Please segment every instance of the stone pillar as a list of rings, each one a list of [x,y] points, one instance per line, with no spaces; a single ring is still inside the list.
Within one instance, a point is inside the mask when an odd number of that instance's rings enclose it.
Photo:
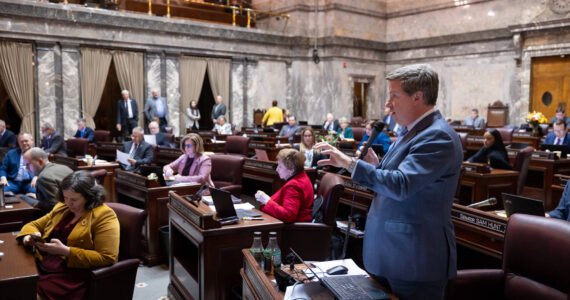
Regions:
[[[180,106],[181,100],[180,96],[179,73],[180,67],[179,54],[168,54],[166,57],[165,92],[162,93],[164,94],[169,108],[170,123],[169,125],[173,127],[173,134],[177,136],[184,135],[186,131],[185,128],[181,128],[180,121],[181,117],[184,121],[186,108]]]
[[[237,129],[243,126],[247,126],[247,104],[246,100],[247,90],[247,77],[245,73],[246,65],[246,60],[242,56],[237,58],[232,58],[230,68],[230,97],[229,118],[229,122],[234,125]]]
[[[76,119],[82,116],[81,94],[80,77],[81,79],[80,66],[81,55],[79,49],[76,45],[61,45],[62,82],[63,84],[63,107],[64,137],[67,138],[71,138],[77,130]]]
[[[37,61],[37,83],[38,109],[37,113],[39,120],[37,128],[41,128],[41,125],[45,123],[49,123],[53,125],[55,129],[61,132],[62,124],[58,124],[57,112],[56,87],[59,82],[59,88],[61,93],[61,84],[56,75],[55,69],[56,47],[58,53],[57,57],[60,58],[59,49],[55,44],[38,44],[36,49]],[[36,134],[40,141],[41,139],[41,130]]]

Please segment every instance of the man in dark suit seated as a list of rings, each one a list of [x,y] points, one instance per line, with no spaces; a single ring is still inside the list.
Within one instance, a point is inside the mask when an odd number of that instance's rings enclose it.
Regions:
[[[11,192],[15,194],[23,193],[35,198],[36,189],[35,188],[36,180],[31,172],[29,171],[28,164],[23,157],[23,154],[34,145],[33,138],[30,133],[20,133],[17,138],[19,147],[9,151],[4,158],[0,167],[0,184],[4,184],[4,192]]]
[[[80,117],[77,121],[77,126],[78,128],[74,136],[76,138],[83,138],[88,139],[89,143],[95,143],[95,135],[94,131],[90,127],[86,127],[86,120]]]
[[[340,125],[338,121],[334,119],[334,117],[332,113],[327,113],[325,122],[323,124],[323,129],[327,130],[328,131],[334,131],[335,133],[337,132]]]
[[[17,145],[17,138],[15,134],[11,131],[6,128],[6,126],[5,121],[0,119],[0,148],[9,148],[11,149],[16,147]]]
[[[570,221],[570,181],[568,181],[564,189],[562,196],[558,205],[555,209],[545,214],[548,218],[549,217]]]
[[[48,154],[38,147],[29,149],[24,155],[24,159],[30,163],[33,167],[34,172],[37,177],[36,186],[36,192],[37,200],[32,198],[23,198],[27,203],[42,210],[47,213],[57,204],[57,194],[59,190],[59,186],[64,178],[73,172],[73,170],[63,164],[50,163],[48,159]]]
[[[118,131],[122,132],[123,136],[131,134],[133,128],[137,126],[138,122],[138,107],[135,99],[131,99],[130,95],[128,90],[122,90],[122,99],[118,100],[117,105],[117,121],[116,127]]]
[[[66,149],[66,145],[63,136],[56,131],[53,126],[49,123],[44,123],[41,128],[42,133],[43,137],[41,141],[41,147],[46,153],[51,154],[59,154],[67,156]]]
[[[551,118],[549,123],[554,125],[555,122],[559,120],[563,120],[568,128],[570,125],[570,118],[566,116],[565,111],[566,110],[562,107],[558,107],[556,111],[555,116]]]
[[[281,132],[277,135],[280,137],[288,137],[288,140],[290,144],[291,142],[292,144],[295,133],[297,133],[301,128],[296,124],[296,120],[295,116],[290,115],[288,119],[288,124],[283,126],[280,131]]]
[[[565,145],[570,151],[570,136],[568,133],[568,131],[566,123],[562,120],[558,120],[554,123],[553,127],[553,131],[555,132],[547,134],[546,138],[545,139],[544,144],[557,145]]]
[[[157,122],[153,121],[149,123],[148,127],[151,134],[155,136],[156,140],[156,144],[157,146],[170,147],[170,143],[169,138],[167,135],[162,132],[160,132],[160,128]]]
[[[153,150],[151,145],[144,141],[144,130],[140,127],[135,127],[132,132],[131,137],[131,141],[125,143],[123,147],[122,152],[130,154],[128,159],[129,165],[121,165],[125,170],[133,172],[138,172],[140,165],[151,164],[153,157]]]

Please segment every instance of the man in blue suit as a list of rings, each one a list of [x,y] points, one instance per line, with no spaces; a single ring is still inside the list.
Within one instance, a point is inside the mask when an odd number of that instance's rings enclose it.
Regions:
[[[88,139],[89,143],[94,143],[95,141],[95,134],[92,128],[86,126],[86,120],[80,117],[77,121],[77,126],[78,128],[74,136],[76,138],[83,138]]]
[[[452,201],[458,182],[462,160],[462,146],[457,134],[434,107],[437,99],[439,82],[437,73],[427,65],[411,65],[396,70],[387,75],[389,96],[386,106],[392,111],[396,122],[403,127],[402,135],[392,145],[380,164],[371,150],[362,161],[349,157],[326,143],[318,143],[315,148],[325,150],[321,153],[330,155],[330,159],[319,161],[319,165],[328,164],[345,168],[352,173],[352,180],[377,192],[367,215],[363,251],[364,267],[378,279],[388,283],[393,293],[401,299],[442,299],[447,280],[456,276],[456,248],[451,213]]]
[[[568,149],[570,153],[570,136],[568,132],[567,126],[564,120],[556,120],[553,125],[553,133],[548,133],[545,139],[544,144],[557,145],[565,145]]]
[[[0,120],[0,147],[6,148],[10,148],[11,149],[16,147],[17,145],[17,139],[15,134],[11,131],[6,128],[6,125],[4,120]]]
[[[23,154],[34,146],[33,137],[27,133],[20,133],[17,138],[19,147],[9,151],[4,158],[0,167],[0,184],[4,184],[4,192],[10,192],[17,194],[23,193],[35,197],[36,188],[35,187],[37,178],[30,172],[29,163],[24,159]]]

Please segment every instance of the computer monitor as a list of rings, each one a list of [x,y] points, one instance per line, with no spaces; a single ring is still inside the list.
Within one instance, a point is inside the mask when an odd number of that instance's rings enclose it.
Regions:
[[[507,217],[510,217],[512,214],[519,213],[540,216],[544,216],[545,214],[544,206],[542,201],[523,197],[511,194],[502,193],[503,201],[504,206]]]
[[[562,152],[561,153],[561,157],[565,158],[567,156],[568,152],[568,147],[565,145],[558,145],[546,144],[542,144],[540,148],[542,151],[546,151],[547,150],[551,152],[558,151]]]
[[[154,173],[157,175],[159,183],[162,187],[167,185],[163,175],[163,171],[162,167],[158,166],[146,166],[144,165],[140,167],[140,173],[141,175],[146,177],[152,173]]]

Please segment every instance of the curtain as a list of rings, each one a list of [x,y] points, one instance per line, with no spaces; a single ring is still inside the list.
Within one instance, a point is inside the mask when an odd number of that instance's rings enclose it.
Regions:
[[[21,132],[34,133],[34,90],[33,71],[32,44],[26,43],[20,43],[5,41],[0,41],[0,75],[15,110],[22,119]]]
[[[220,94],[223,98],[223,103],[226,105],[227,111],[226,110],[228,121],[229,121],[230,112],[229,101],[229,92],[230,70],[230,59],[208,59],[208,74],[213,95],[215,99]]]
[[[144,126],[144,93],[143,57],[143,53],[138,52],[118,51],[114,51],[113,58],[119,83],[122,89],[127,89],[130,93],[130,98],[135,99],[138,107],[139,117],[138,126]]]
[[[186,128],[186,109],[192,100],[196,100],[198,102],[202,87],[207,65],[206,59],[201,58],[182,56],[180,62],[180,92],[181,96],[180,103],[180,114],[185,116],[184,118],[180,116],[180,134],[187,132],[182,128]]]
[[[95,124],[93,119],[97,111],[105,85],[112,57],[108,50],[103,49],[85,48],[81,48],[81,88],[83,115],[87,122],[87,126],[95,129]]]

